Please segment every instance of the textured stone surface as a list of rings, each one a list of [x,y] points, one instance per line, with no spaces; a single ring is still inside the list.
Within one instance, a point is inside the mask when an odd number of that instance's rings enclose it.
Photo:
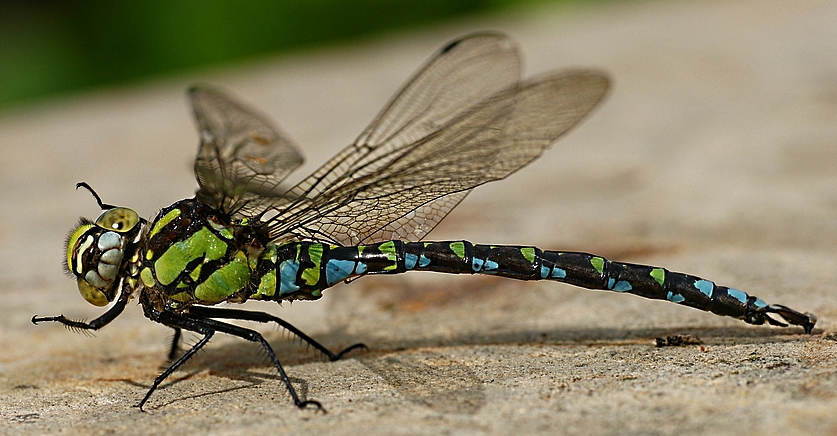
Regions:
[[[176,77],[132,87],[97,91],[3,114],[0,123],[0,289],[5,300],[0,309],[0,432],[12,434],[206,434],[510,434],[823,434],[837,432],[837,377],[835,349],[837,229],[837,7],[834,1],[745,1],[616,3],[584,8],[543,7],[390,36],[383,39],[273,59],[235,68]],[[573,66],[604,68],[614,80],[613,92],[600,110],[535,163],[502,182],[478,188],[432,235],[433,239],[466,238],[475,242],[536,244],[544,248],[590,251],[618,260],[653,264],[698,275],[819,316],[814,336],[801,335],[801,330],[753,326],[667,303],[549,283],[524,283],[487,277],[452,277],[432,274],[364,279],[329,290],[321,302],[288,305],[248,304],[247,308],[272,311],[335,349],[363,340],[371,349],[336,363],[324,362],[271,327],[262,327],[301,393],[326,405],[328,415],[294,409],[283,386],[255,345],[221,335],[152,397],[144,414],[134,407],[162,366],[170,331],[145,319],[136,305],[92,338],[55,325],[31,325],[32,314],[93,318],[102,311],[86,304],[60,270],[63,236],[80,214],[95,218],[97,208],[87,193],[72,188],[79,179],[91,183],[107,202],[133,207],[145,217],[194,191],[191,163],[197,141],[182,91],[196,80],[221,84],[261,108],[300,144],[309,160],[301,176],[355,137],[411,72],[446,40],[479,29],[504,30],[520,42],[530,74]],[[654,348],[654,338],[678,334],[696,335],[704,345]]]

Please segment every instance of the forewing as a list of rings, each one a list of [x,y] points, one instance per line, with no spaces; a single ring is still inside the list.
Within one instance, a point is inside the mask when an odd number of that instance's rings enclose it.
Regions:
[[[328,240],[347,245],[380,241],[395,237],[411,240],[420,240],[473,188],[483,183],[503,178],[535,159],[557,138],[580,120],[605,94],[608,84],[606,76],[593,72],[579,71],[548,76],[505,89],[472,105],[427,135],[408,144],[399,146],[359,167],[353,168],[319,190],[305,192],[305,199],[284,210],[271,227],[272,236],[282,239],[286,235],[301,238]],[[350,153],[343,159],[352,159],[356,154]],[[390,142],[384,142],[379,147],[388,147]],[[343,168],[338,160],[334,168]]]
[[[195,174],[200,187],[197,196],[202,202],[231,214],[236,218],[258,214],[268,207],[284,201],[283,192],[277,192],[277,186],[286,176],[303,162],[302,157],[290,140],[261,115],[234,100],[218,89],[203,86],[190,88],[189,94],[200,133],[200,145],[195,164]]]
[[[517,47],[507,36],[493,33],[482,33],[465,37],[449,43],[433,56],[411,78],[356,140],[328,161],[310,176],[291,189],[292,195],[299,198],[312,198],[321,193],[363,176],[372,174],[392,160],[414,148],[423,139],[442,129],[454,119],[489,97],[516,86],[520,79],[520,60]]]
[[[420,148],[400,165],[395,165],[388,177],[395,180],[394,185],[416,183],[416,187],[407,191],[406,198],[418,200],[402,201],[397,198],[402,190],[391,190],[378,205],[402,212],[396,219],[386,222],[365,237],[363,242],[396,239],[419,240],[425,237],[473,188],[486,182],[503,179],[534,160],[559,137],[582,119],[605,94],[608,84],[606,76],[591,72],[572,72],[527,82],[512,96],[499,96],[451,128],[467,132],[461,135],[443,133]],[[434,198],[403,214],[409,205],[430,197]],[[428,189],[421,186],[421,180],[434,180],[442,185],[438,189],[433,182]],[[400,171],[407,172],[413,168],[412,178],[400,176]],[[494,123],[481,124],[480,119],[497,119]],[[510,115],[508,101],[513,101]],[[399,213],[391,213],[390,218]]]
[[[351,200],[353,188],[362,189],[360,179],[371,176],[382,167],[406,154],[424,139],[444,129],[450,122],[482,101],[502,91],[515,88],[520,78],[520,61],[516,45],[505,34],[483,33],[462,38],[449,43],[433,56],[402,88],[352,145],[348,146],[288,192],[288,197],[297,199],[271,220],[271,236],[277,239],[312,238],[346,242],[358,241],[361,234],[370,234],[368,230],[356,229],[359,217],[350,212],[346,215],[339,215]],[[415,215],[415,221],[427,221],[424,212]],[[371,215],[368,224],[374,226],[383,216],[375,220]],[[426,225],[418,225],[429,230]]]

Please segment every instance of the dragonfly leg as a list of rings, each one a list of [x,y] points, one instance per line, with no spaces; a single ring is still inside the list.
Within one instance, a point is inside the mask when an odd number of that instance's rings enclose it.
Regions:
[[[103,314],[89,322],[73,320],[67,318],[63,315],[48,317],[39,317],[36,315],[31,318],[31,322],[36,325],[41,322],[58,322],[64,325],[68,328],[76,331],[93,330],[97,330],[108,324],[119,315],[123,312],[130,298],[130,292],[126,291],[125,286],[123,286],[122,291],[119,298],[114,305]]]
[[[194,345],[185,353],[165,370],[163,373],[156,377],[152,385],[143,398],[136,406],[142,411],[144,405],[160,384],[189,359],[200,349],[204,346],[215,333],[213,330],[208,330],[204,332],[204,337]],[[180,328],[175,330],[179,332]]]
[[[313,406],[320,410],[325,412],[320,403],[313,400],[301,401],[279,360],[267,341],[257,331],[198,316],[191,313],[187,314],[181,314],[165,311],[153,311],[152,315],[156,321],[176,329],[182,329],[204,334],[204,337],[168,368],[165,372],[155,379],[154,384],[139,405],[140,409],[160,383],[185,362],[198,350],[205,345],[215,332],[221,332],[253,342],[257,342],[261,344],[280,376],[296,406],[302,408]]]
[[[170,350],[168,354],[168,359],[172,360],[176,357],[178,352],[180,348],[181,330],[180,328],[173,328],[174,331],[173,336],[171,341]]]
[[[357,343],[346,348],[337,353],[331,351],[312,338],[307,335],[285,320],[264,312],[259,312],[236,309],[230,309],[200,306],[193,306],[189,308],[189,314],[207,318],[213,318],[234,319],[252,321],[265,323],[274,322],[289,331],[333,361],[339,360],[347,353],[356,349],[364,349],[368,350],[368,347],[362,343]]]

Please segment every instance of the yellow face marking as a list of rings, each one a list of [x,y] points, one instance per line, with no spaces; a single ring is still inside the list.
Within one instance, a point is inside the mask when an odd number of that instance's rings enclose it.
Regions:
[[[84,252],[93,244],[93,240],[94,238],[89,234],[83,241],[78,244],[77,248],[76,253],[80,254]],[[78,255],[76,259],[75,271],[79,274],[83,274],[84,270],[83,271],[82,256]]]
[[[73,264],[73,260],[74,254],[78,251],[74,249],[78,244],[79,238],[88,230],[95,226],[92,224],[85,224],[80,226],[73,231],[68,239],[67,248],[67,266],[75,272],[81,275],[81,268],[76,268]]]

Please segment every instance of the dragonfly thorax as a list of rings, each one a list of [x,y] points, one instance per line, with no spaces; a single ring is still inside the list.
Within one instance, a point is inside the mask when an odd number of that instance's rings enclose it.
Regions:
[[[78,288],[82,296],[90,303],[97,306],[104,306],[114,300],[117,286],[126,258],[126,252],[135,240],[143,226],[139,225],[142,221],[136,212],[128,208],[116,207],[105,210],[94,222],[82,219],[77,227],[72,231],[67,239],[67,252],[66,267],[77,279]]]
[[[256,270],[268,241],[263,231],[249,220],[233,221],[226,215],[194,198],[179,201],[161,211],[150,223],[139,252],[139,278],[148,301],[154,301],[156,305],[182,310],[193,304],[213,305],[223,301],[232,302],[243,302],[252,292],[252,282],[260,277]]]

